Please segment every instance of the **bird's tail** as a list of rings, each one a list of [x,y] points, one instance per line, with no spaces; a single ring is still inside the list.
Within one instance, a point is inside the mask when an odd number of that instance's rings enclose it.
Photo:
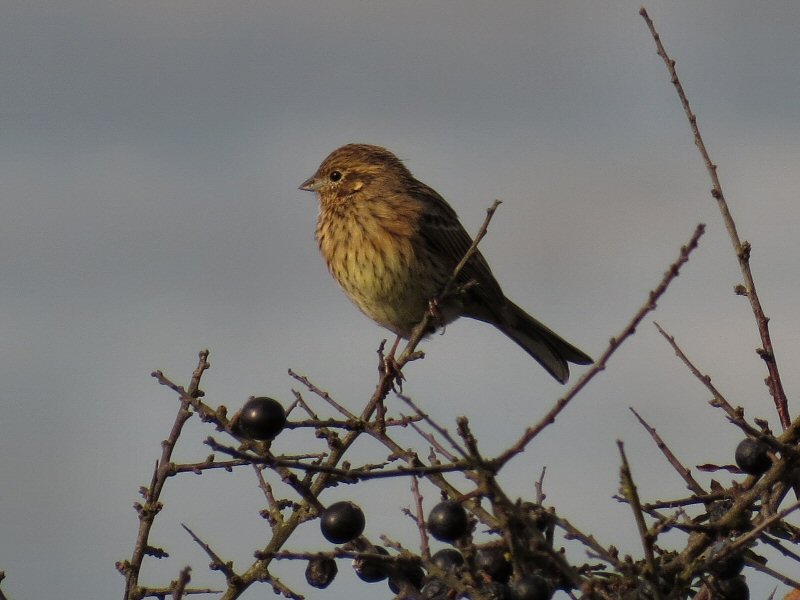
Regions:
[[[563,384],[569,379],[568,363],[584,365],[593,363],[593,359],[583,352],[563,339],[557,334],[525,312],[511,301],[507,300],[502,320],[495,325],[521,347],[558,381]]]

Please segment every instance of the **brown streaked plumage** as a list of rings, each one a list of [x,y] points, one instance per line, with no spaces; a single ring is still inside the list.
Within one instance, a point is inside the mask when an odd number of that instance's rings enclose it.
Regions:
[[[438,296],[457,264],[473,242],[451,207],[434,189],[417,180],[394,154],[381,147],[364,144],[348,144],[332,152],[322,163],[314,175],[303,183],[299,189],[318,193],[320,206],[315,238],[332,275],[359,309],[376,322],[401,337],[407,338],[428,309],[430,301]],[[477,283],[461,293],[448,297],[439,307],[441,320],[447,324],[462,315],[492,324],[518,344],[560,382],[565,383],[569,376],[568,363],[591,364],[591,358],[530,316],[505,297],[483,256],[477,251],[460,273],[456,284]]]

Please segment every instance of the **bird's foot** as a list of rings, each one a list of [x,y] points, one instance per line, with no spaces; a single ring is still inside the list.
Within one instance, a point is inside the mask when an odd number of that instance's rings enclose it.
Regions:
[[[381,346],[379,369],[379,373],[383,376],[387,376],[391,378],[392,389],[402,392],[402,383],[405,378],[397,361],[395,355],[398,346],[402,338],[398,335],[388,354],[383,355]]]
[[[402,392],[403,382],[405,378],[398,363],[393,355],[384,357],[380,370],[382,375],[388,375],[392,380],[392,387],[395,392]]]

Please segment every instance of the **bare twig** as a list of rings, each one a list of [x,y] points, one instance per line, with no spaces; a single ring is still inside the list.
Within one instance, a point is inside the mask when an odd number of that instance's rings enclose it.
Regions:
[[[260,455],[252,455],[218,443],[212,438],[207,438],[206,443],[217,451],[240,457],[243,464],[263,465],[275,469],[279,468],[294,469],[310,473],[322,473],[335,476],[340,480],[353,482],[358,480],[377,479],[390,477],[411,476],[415,477],[433,474],[462,471],[470,465],[469,461],[463,460],[446,464],[409,466],[392,469],[384,469],[385,464],[363,466],[358,468],[342,468],[330,466],[327,461],[323,464],[302,462],[298,460],[288,460],[280,457]]]
[[[176,590],[176,581],[172,581],[167,587],[140,587],[141,598],[154,598],[157,600],[162,600],[169,596],[173,596]],[[182,591],[183,596],[217,594],[221,593],[221,590],[209,588],[187,588]]]
[[[584,533],[574,525],[567,519],[556,514],[555,512],[549,511],[547,516],[554,522],[556,526],[563,530],[567,539],[576,539],[585,546],[599,558],[619,569],[623,568],[623,562],[620,561],[615,551],[611,551],[600,544],[593,535]]]
[[[770,568],[764,564],[754,560],[750,560],[746,559],[746,564],[756,570],[770,576],[779,581],[791,587],[796,590],[800,590],[800,580],[791,578]],[[789,596],[785,597],[789,599]]]
[[[212,568],[218,570],[224,574],[229,583],[238,578],[238,576],[233,569],[231,561],[224,561],[207,543],[202,540],[186,525],[181,522],[181,526],[204,551],[212,560]]]
[[[448,460],[454,462],[458,460],[456,456],[448,450],[430,433],[424,430],[415,423],[411,423],[412,429],[431,445],[433,451],[437,452]]]
[[[423,498],[419,488],[419,481],[418,477],[412,477],[411,482],[412,493],[415,503],[415,518],[420,534],[420,548],[422,557],[426,560],[430,558],[430,551],[425,523],[425,519],[423,505]]]
[[[741,418],[741,412],[733,407],[713,384],[710,376],[703,374],[690,360],[678,345],[674,337],[670,335],[656,322],[653,322],[656,328],[672,347],[676,354],[692,373],[711,393],[713,397],[712,405],[722,407],[732,420]]]
[[[620,453],[622,464],[620,471],[621,481],[621,487],[624,497],[630,505],[636,522],[645,555],[645,559],[648,567],[646,575],[651,584],[655,600],[660,600],[661,596],[659,581],[659,573],[653,552],[654,540],[645,523],[641,504],[624,449],[623,441],[616,441]]]
[[[305,376],[298,374],[291,369],[288,369],[288,374],[293,378],[308,388],[312,392],[331,405],[336,410],[342,414],[346,418],[350,420],[357,420],[358,417],[352,413],[333,399],[328,392],[322,390],[315,385]]]
[[[185,473],[190,472],[196,474],[201,474],[207,470],[222,469],[226,471],[231,472],[235,467],[247,465],[249,461],[242,459],[226,461],[215,461],[213,455],[202,462],[179,464],[170,463],[167,475],[174,476],[180,473]]]
[[[670,265],[658,286],[650,292],[645,303],[617,337],[611,339],[607,348],[590,369],[579,378],[566,395],[562,396],[545,416],[534,426],[527,429],[517,442],[495,459],[494,463],[498,469],[514,457],[523,451],[529,442],[548,426],[553,423],[560,413],[578,393],[600,372],[605,369],[607,362],[621,344],[629,337],[633,335],[637,327],[647,314],[655,309],[657,301],[666,290],[673,279],[678,276],[680,269],[689,259],[690,254],[697,246],[699,238],[704,234],[705,226],[700,223],[696,228],[688,243],[682,247],[678,259]]]
[[[535,483],[536,499],[536,503],[541,506],[546,498],[543,487],[543,483],[546,471],[546,466],[543,466],[539,478]]]
[[[428,414],[422,411],[410,397],[402,394],[397,394],[397,396],[411,408],[417,415],[420,418],[430,425],[435,431],[451,445],[451,447],[463,457],[466,458],[467,454],[466,450],[459,444],[456,441],[445,428],[436,423]]]
[[[689,469],[684,466],[676,457],[658,434],[655,429],[648,424],[638,413],[633,407],[628,407],[640,423],[647,431],[651,436],[658,447],[666,457],[668,461],[684,480],[686,482],[688,489],[697,495],[706,495],[705,491],[693,477]]]
[[[191,567],[185,566],[179,573],[179,577],[174,583],[172,595],[173,600],[181,600],[186,592],[186,587],[190,580]]]
[[[169,476],[172,452],[185,423],[192,416],[189,408],[191,401],[202,394],[199,388],[202,375],[210,366],[208,359],[208,350],[204,350],[199,353],[199,359],[188,388],[184,390],[167,379],[158,371],[153,374],[158,380],[180,394],[181,400],[179,409],[169,435],[162,445],[161,458],[156,464],[151,483],[146,492],[144,505],[136,504],[140,524],[131,560],[119,565],[126,578],[126,586],[125,599],[130,600],[138,600],[143,596],[138,584],[138,579],[144,557],[149,553],[150,547],[148,540],[155,518],[161,509],[160,496],[164,485]]]
[[[660,36],[646,10],[642,8],[639,13],[644,19],[656,44],[657,52],[667,66],[670,76],[690,125],[696,145],[701,154],[712,183],[711,194],[716,200],[733,246],[744,281],[744,286],[737,287],[737,294],[748,296],[762,342],[762,348],[757,350],[757,354],[763,359],[767,367],[769,375],[766,381],[774,401],[783,428],[788,427],[791,421],[788,409],[788,401],[782,385],[771,340],[768,323],[769,319],[765,315],[757,294],[749,262],[751,247],[748,241],[742,242],[739,237],[736,226],[724,196],[721,184],[717,174],[717,166],[711,159],[697,124],[697,118],[690,106],[688,98],[676,70],[676,62],[667,53],[661,41]]]
[[[777,550],[782,554],[787,557],[792,559],[800,564],[800,554],[791,550],[787,548],[779,541],[773,538],[772,536],[764,534],[760,539],[765,543],[769,545]]]
[[[312,419],[317,419],[319,418],[317,414],[305,401],[299,391],[293,389],[292,392],[295,397],[294,403],[302,408],[308,415]],[[287,417],[289,411],[287,409]]]
[[[781,521],[787,516],[800,508],[800,500],[769,517],[764,519],[746,533],[739,536],[726,545],[724,549],[707,560],[695,566],[692,573],[694,575],[708,570],[710,562],[722,559],[729,555],[746,547],[752,542],[760,537],[764,531],[774,524]]]
[[[661,500],[643,504],[643,510],[647,511],[652,510],[677,508],[699,504],[704,504],[719,500],[727,497],[730,495],[722,492],[697,495],[692,495],[691,497],[671,500]]]
[[[712,382],[711,377],[700,372],[678,345],[674,337],[668,334],[659,324],[654,322],[657,329],[673,348],[676,354],[692,373],[711,393],[713,397],[709,403],[713,406],[722,408],[727,414],[730,422],[737,426],[749,436],[757,439],[761,439],[777,450],[786,453],[794,453],[796,447],[791,436],[787,436],[790,445],[775,439],[772,435],[766,435],[745,421],[743,415],[743,409],[732,406]]]

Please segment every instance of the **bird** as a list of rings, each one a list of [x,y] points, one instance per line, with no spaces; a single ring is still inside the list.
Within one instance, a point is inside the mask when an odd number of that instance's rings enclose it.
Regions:
[[[337,148],[327,156],[313,175],[301,184],[298,189],[315,193],[320,204],[315,233],[317,244],[331,274],[352,302],[368,317],[397,336],[390,357],[402,337],[408,339],[427,311],[433,310],[439,324],[445,325],[462,316],[491,324],[515,342],[560,383],[567,383],[569,376],[568,362],[580,365],[592,364],[592,358],[531,316],[506,297],[482,254],[477,250],[458,274],[455,284],[457,292],[438,298],[457,265],[474,242],[448,202],[432,188],[416,179],[398,157],[384,147],[369,144],[351,143]]]

